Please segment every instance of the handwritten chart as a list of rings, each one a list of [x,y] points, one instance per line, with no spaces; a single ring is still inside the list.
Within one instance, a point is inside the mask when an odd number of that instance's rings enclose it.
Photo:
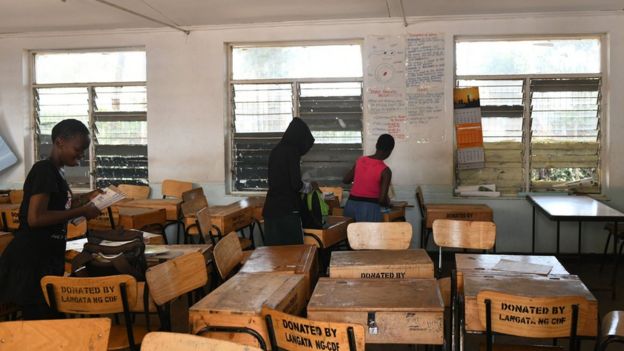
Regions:
[[[367,134],[373,139],[384,133],[391,133],[399,142],[409,138],[417,142],[444,141],[445,128],[439,124],[444,114],[444,80],[445,60],[444,55],[445,43],[443,34],[419,34],[407,36],[375,36],[367,38],[366,52],[368,61],[365,79],[365,103],[367,114]]]

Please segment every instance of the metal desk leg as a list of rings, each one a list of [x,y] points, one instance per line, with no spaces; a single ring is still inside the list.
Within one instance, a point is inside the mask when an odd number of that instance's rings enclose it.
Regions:
[[[534,254],[535,254],[535,206],[532,206],[532,248],[531,253]]]
[[[616,222],[618,221],[614,222],[614,235],[613,239],[614,246],[613,244],[614,262],[611,285],[612,293],[612,299],[615,299],[616,295],[616,287],[617,271],[618,259],[619,254],[617,248],[617,244],[618,222]]]
[[[560,250],[560,221],[557,221],[557,240],[556,251],[556,255],[559,256]]]
[[[580,264],[581,258],[581,243],[582,245],[581,239],[582,223],[580,220],[578,223],[578,259]]]

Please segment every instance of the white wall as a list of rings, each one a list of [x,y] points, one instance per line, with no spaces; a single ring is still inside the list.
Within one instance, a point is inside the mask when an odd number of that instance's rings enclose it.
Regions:
[[[162,179],[171,178],[190,180],[204,186],[212,203],[226,203],[234,198],[225,196],[224,181],[224,123],[226,111],[226,55],[224,42],[293,41],[364,38],[369,35],[399,35],[407,32],[400,20],[376,20],[320,22],[197,28],[189,35],[167,30],[102,31],[94,32],[28,34],[0,36],[0,134],[21,159],[18,164],[0,174],[0,188],[20,187],[32,163],[31,118],[28,50],[144,46],[147,52],[149,173],[150,181],[156,196]],[[604,192],[618,208],[624,209],[624,163],[620,152],[624,149],[624,138],[618,137],[624,130],[624,66],[624,16],[616,14],[578,14],[570,15],[531,15],[454,18],[412,18],[407,33],[439,32],[447,34],[446,111],[442,121],[446,142],[430,144],[399,143],[389,162],[393,171],[398,197],[413,201],[413,189],[416,184],[424,185],[426,201],[462,201],[451,198],[453,176],[452,151],[453,36],[474,35],[606,34],[608,49],[607,113],[603,121],[604,140],[603,147]],[[524,199],[498,199],[483,201],[493,207],[499,235],[498,248],[505,251],[522,251],[530,249],[530,208]],[[538,249],[545,251],[554,251],[554,224],[539,218],[538,225]],[[599,224],[586,224],[584,228],[584,248],[589,251],[599,250],[605,238]],[[576,246],[576,225],[563,224],[562,231],[564,244],[562,249],[574,251]],[[418,214],[413,209],[407,215],[418,231]],[[370,148],[374,140],[365,140],[366,147]]]

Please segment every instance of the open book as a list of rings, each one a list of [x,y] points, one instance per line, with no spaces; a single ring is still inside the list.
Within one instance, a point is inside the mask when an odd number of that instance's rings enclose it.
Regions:
[[[126,195],[120,191],[115,186],[111,185],[110,186],[102,189],[103,192],[99,194],[89,202],[92,203],[100,210],[102,210],[126,198]],[[75,225],[79,224],[86,219],[83,217],[79,217],[72,220],[71,219],[71,223]]]

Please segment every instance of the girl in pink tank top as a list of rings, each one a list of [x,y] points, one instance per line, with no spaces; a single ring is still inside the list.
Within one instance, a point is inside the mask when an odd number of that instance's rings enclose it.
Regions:
[[[382,219],[381,206],[390,206],[390,201],[388,195],[388,191],[392,175],[389,167],[385,164],[384,160],[390,156],[394,147],[394,138],[388,134],[384,134],[379,137],[377,141],[375,154],[368,156],[363,156],[358,159],[352,169],[344,176],[343,181],[346,184],[353,183],[349,198],[344,210],[345,216],[354,218],[356,222],[380,222]]]

